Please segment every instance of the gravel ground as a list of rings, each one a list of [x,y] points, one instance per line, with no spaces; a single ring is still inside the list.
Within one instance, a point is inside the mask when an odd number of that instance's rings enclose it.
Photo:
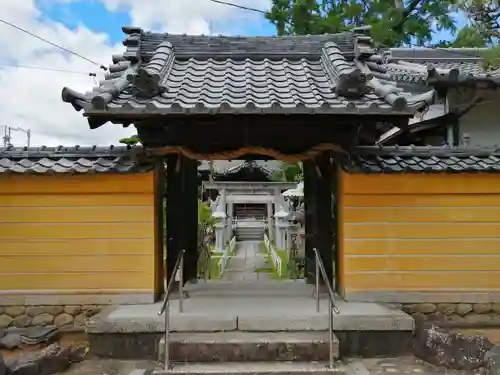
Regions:
[[[149,361],[118,360],[104,359],[96,359],[92,358],[78,364],[74,365],[64,373],[68,375],[128,375],[135,369],[145,369],[154,364],[153,362]]]
[[[407,357],[389,358],[363,359],[360,360],[365,366],[371,375],[399,375],[397,374],[406,375],[414,374],[427,375],[477,375],[483,374],[482,369],[472,372],[449,370],[443,368],[439,368],[418,359],[412,356]]]

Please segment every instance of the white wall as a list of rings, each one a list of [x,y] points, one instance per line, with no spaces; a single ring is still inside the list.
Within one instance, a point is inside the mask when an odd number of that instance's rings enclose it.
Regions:
[[[463,138],[466,133],[470,136],[470,142],[468,147],[484,147],[488,148],[495,147],[500,147],[500,94],[496,93],[495,95],[491,95],[486,99],[484,103],[479,104],[459,120],[459,135],[460,145],[463,146]]]

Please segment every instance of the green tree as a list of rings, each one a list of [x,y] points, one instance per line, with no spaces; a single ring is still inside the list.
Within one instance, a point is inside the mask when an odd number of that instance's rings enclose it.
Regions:
[[[302,172],[302,168],[301,163],[282,163],[281,170],[277,172],[272,176],[272,180],[277,181],[292,182],[299,181],[303,181]]]
[[[456,31],[456,22],[452,16],[458,9],[461,0],[272,0],[272,8],[266,16],[276,27],[278,35],[296,35],[337,33],[357,27],[370,25],[372,29],[372,35],[375,40],[385,46],[396,46],[413,42],[422,45],[432,40],[433,25],[437,30],[448,30],[452,32]]]
[[[485,47],[490,49],[484,54],[485,68],[496,69],[500,67],[500,0],[272,0],[272,8],[266,16],[276,27],[278,35],[297,35],[335,33],[350,30],[355,27],[372,26],[371,34],[374,40],[384,47],[391,47],[416,44],[421,46],[442,47]],[[432,41],[432,29],[449,31],[454,37],[452,41]],[[468,20],[467,25],[458,31],[456,23],[457,12],[463,12]]]
[[[141,141],[138,135],[133,135],[133,136],[120,139],[119,142],[119,143],[127,145],[132,146],[139,144]]]
[[[464,0],[461,4],[461,8],[464,12],[468,20],[468,25],[457,34],[456,39],[450,44],[454,47],[489,47],[488,52],[484,54],[485,68],[497,69],[500,68],[500,0]]]

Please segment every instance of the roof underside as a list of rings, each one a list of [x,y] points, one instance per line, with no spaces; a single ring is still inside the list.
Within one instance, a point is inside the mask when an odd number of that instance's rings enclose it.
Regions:
[[[101,147],[94,146],[88,147],[67,147],[59,146],[57,147],[42,147],[38,148],[14,147],[0,148],[0,173],[21,174],[89,174],[112,173],[142,173],[151,171],[154,167],[154,162],[141,162],[134,156],[141,151],[140,147],[119,146]]]
[[[481,150],[440,147],[390,146],[383,147],[367,146],[357,148],[350,153],[348,157],[342,158],[341,164],[344,170],[350,173],[450,173],[479,172],[500,173],[500,150]]]

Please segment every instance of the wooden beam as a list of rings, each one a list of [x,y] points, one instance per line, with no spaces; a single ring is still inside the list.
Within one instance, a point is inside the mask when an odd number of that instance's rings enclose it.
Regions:
[[[232,150],[246,146],[260,146],[280,150],[284,153],[295,154],[320,143],[351,144],[360,125],[366,128],[374,128],[379,121],[393,122],[399,126],[406,124],[407,120],[400,117],[348,116],[301,116],[249,116],[242,115],[238,116],[186,116],[172,119],[168,122],[143,122],[135,124],[145,147],[181,146],[189,148],[200,153],[208,153],[217,151]]]

